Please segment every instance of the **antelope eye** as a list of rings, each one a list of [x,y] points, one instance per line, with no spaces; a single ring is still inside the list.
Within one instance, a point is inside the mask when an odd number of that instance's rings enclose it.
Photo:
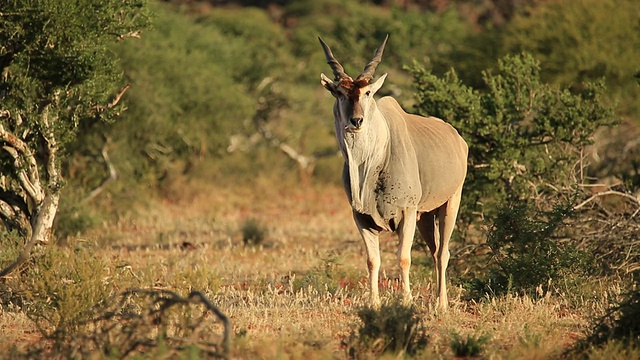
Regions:
[[[370,96],[371,92],[372,91],[366,91],[365,95],[368,96]]]

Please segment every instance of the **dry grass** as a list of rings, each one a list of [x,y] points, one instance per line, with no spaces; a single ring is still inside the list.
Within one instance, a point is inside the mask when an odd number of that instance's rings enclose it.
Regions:
[[[69,241],[72,245],[91,249],[95,257],[108,264],[103,282],[114,294],[129,287],[141,287],[166,289],[185,295],[194,290],[201,291],[231,319],[236,337],[231,348],[234,358],[306,359],[345,358],[346,341],[358,325],[357,308],[367,305],[365,256],[342,189],[337,187],[293,188],[274,190],[266,183],[259,182],[252,188],[211,188],[203,186],[187,200],[178,202],[156,201],[123,216],[114,224],[106,224],[79,239]],[[561,295],[536,300],[526,297],[488,298],[478,303],[462,300],[463,290],[455,287],[450,288],[451,308],[447,314],[437,316],[433,310],[433,286],[430,268],[418,265],[412,270],[415,305],[429,332],[428,352],[432,357],[453,358],[450,342],[453,334],[490,337],[483,349],[483,357],[498,359],[541,359],[557,357],[581,337],[592,315],[603,311],[608,305],[608,299],[583,300],[582,307],[575,307],[575,301]],[[40,338],[34,325],[18,306],[0,307],[0,354],[6,354],[12,344],[24,350]],[[394,238],[384,237],[383,242],[383,301],[391,302],[398,298],[398,288]],[[251,217],[268,228],[267,238],[258,246],[244,246],[241,231],[243,223]],[[414,257],[425,257],[415,249]],[[9,286],[18,279],[8,279]]]

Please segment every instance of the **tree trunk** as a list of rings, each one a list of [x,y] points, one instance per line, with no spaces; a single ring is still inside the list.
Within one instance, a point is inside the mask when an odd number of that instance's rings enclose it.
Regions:
[[[42,164],[45,171],[43,172],[47,182],[43,182],[38,169],[38,160],[34,153],[22,139],[7,131],[0,125],[0,137],[12,146],[4,146],[4,150],[8,152],[14,159],[14,165],[17,170],[17,179],[25,194],[26,199],[25,203],[33,204],[34,208],[30,216],[31,231],[23,251],[13,263],[0,271],[0,278],[6,276],[19,266],[28,260],[32,249],[37,243],[46,244],[50,242],[54,218],[58,212],[61,183],[57,159],[58,143],[53,130],[53,125],[58,118],[54,116],[50,117],[49,106],[45,106],[40,119],[42,130],[43,144]]]
[[[58,189],[49,189],[43,202],[36,210],[32,219],[32,228],[31,235],[22,252],[14,262],[0,271],[0,277],[4,277],[10,273],[16,268],[28,260],[32,249],[35,244],[40,243],[46,244],[50,242],[51,238],[53,223],[58,210],[60,193]]]

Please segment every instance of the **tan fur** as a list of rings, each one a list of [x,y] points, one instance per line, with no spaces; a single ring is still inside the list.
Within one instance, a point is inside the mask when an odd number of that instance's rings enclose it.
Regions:
[[[344,72],[326,44],[322,42],[328,62],[339,76],[337,85],[322,74],[322,85],[336,97],[334,112],[337,141],[345,160],[343,183],[353,211],[353,217],[367,249],[367,265],[372,306],[380,306],[378,283],[380,264],[379,235],[385,231],[393,231],[399,236],[398,263],[402,274],[403,294],[405,302],[412,300],[409,280],[410,256],[414,233],[417,226],[428,245],[436,266],[437,296],[437,308],[443,311],[447,308],[446,274],[449,258],[449,242],[455,223],[460,203],[463,184],[466,176],[468,151],[467,144],[453,127],[442,120],[434,117],[423,117],[406,113],[393,97],[385,97],[376,102],[373,97],[385,80],[386,74],[371,84],[370,80],[384,49],[385,40],[366,69],[366,76],[359,76],[355,82]]]

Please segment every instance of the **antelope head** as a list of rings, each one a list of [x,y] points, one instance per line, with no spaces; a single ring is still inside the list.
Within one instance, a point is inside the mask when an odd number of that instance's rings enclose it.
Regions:
[[[336,60],[327,44],[320,37],[319,40],[324,50],[327,62],[332,68],[334,75],[334,81],[321,73],[321,84],[337,99],[334,108],[334,113],[337,129],[343,130],[349,133],[356,133],[367,127],[373,114],[373,110],[375,106],[374,95],[380,88],[383,84],[387,74],[382,75],[381,77],[372,83],[373,76],[376,68],[380,61],[388,38],[388,34],[383,42],[377,49],[372,60],[367,64],[362,73],[355,80],[345,73],[343,66]]]

